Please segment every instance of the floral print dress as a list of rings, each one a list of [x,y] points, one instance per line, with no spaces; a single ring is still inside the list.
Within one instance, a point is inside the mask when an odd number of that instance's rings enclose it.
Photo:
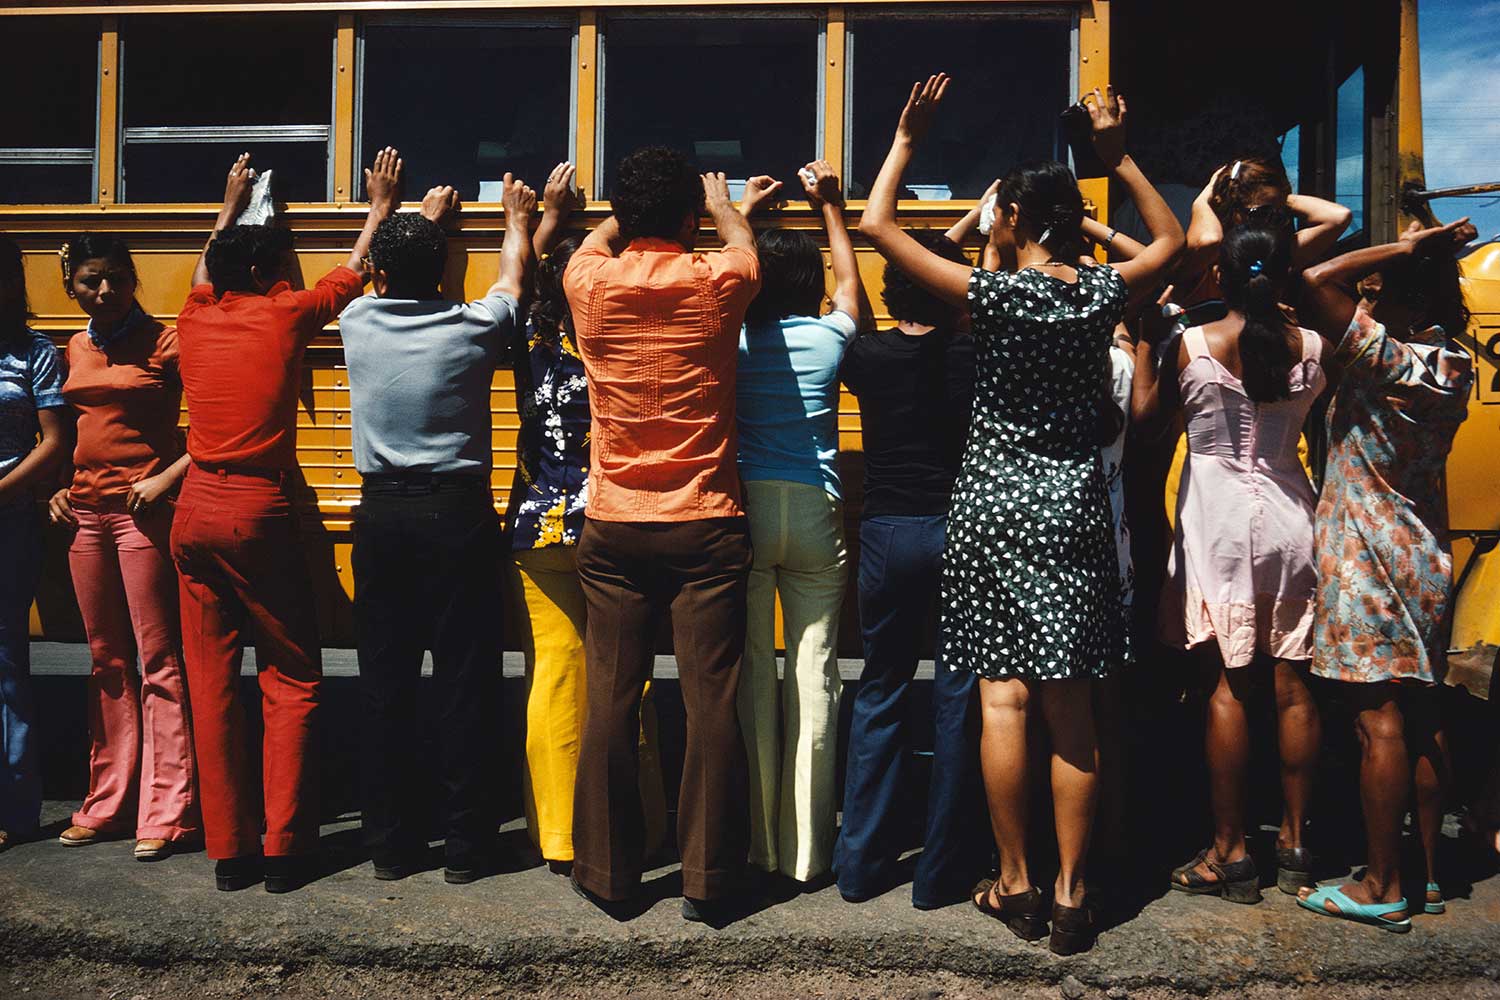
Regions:
[[[512,504],[513,552],[556,545],[577,545],[587,504],[590,442],[590,412],[584,366],[570,331],[548,336],[533,327],[528,327],[526,350],[517,353],[516,382],[521,424],[518,443],[517,481]]]
[[[1113,267],[1081,267],[1073,284],[1033,268],[1012,273],[975,270],[968,287],[978,370],[970,434],[949,517],[942,580],[942,660],[953,669],[966,669],[986,678],[1060,679],[1104,676],[1122,664],[1126,653],[1126,625],[1122,607],[1120,565],[1097,434],[1098,391],[1110,380],[1110,339],[1128,298],[1126,286]]]
[[[1313,671],[1320,676],[1355,683],[1401,680],[1431,683],[1442,677],[1452,591],[1452,573],[1443,472],[1456,432],[1466,415],[1474,377],[1468,353],[1449,347],[1439,327],[1403,343],[1361,309],[1338,347],[1337,356],[1345,374],[1328,416],[1329,448],[1324,485],[1316,515],[1317,590]]]

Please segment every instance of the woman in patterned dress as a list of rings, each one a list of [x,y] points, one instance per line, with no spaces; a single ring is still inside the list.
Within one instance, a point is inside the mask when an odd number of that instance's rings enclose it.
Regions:
[[[1408,904],[1402,890],[1399,860],[1402,822],[1415,761],[1416,813],[1426,860],[1425,913],[1442,913],[1444,905],[1435,870],[1448,768],[1447,748],[1435,699],[1451,622],[1452,573],[1443,472],[1455,435],[1465,417],[1474,377],[1469,353],[1449,339],[1469,325],[1454,252],[1477,234],[1465,218],[1447,226],[1423,229],[1415,222],[1397,242],[1348,253],[1307,271],[1308,310],[1325,334],[1340,337],[1336,353],[1345,373],[1328,415],[1329,452],[1316,526],[1317,590],[1313,673],[1345,684],[1356,706],[1356,726],[1362,749],[1360,779],[1367,840],[1367,871],[1361,882],[1301,891],[1300,903],[1317,914],[1363,922],[1401,933],[1410,929]],[[1378,272],[1380,281],[1374,304],[1360,300],[1355,284]]]
[[[1118,562],[1099,448],[1098,406],[1110,367],[1109,346],[1130,292],[1154,282],[1182,246],[1182,231],[1168,207],[1123,149],[1124,102],[1096,90],[1085,98],[1099,155],[1134,199],[1153,239],[1135,259],[1110,267],[1081,264],[1083,201],[1070,171],[1057,162],[1022,166],[1002,180],[991,238],[1002,269],[974,269],[928,252],[897,225],[896,194],[916,143],[926,131],[950,81],[941,74],[914,86],[859,228],[886,258],[935,295],[969,307],[978,356],[973,423],[950,514],[942,591],[945,665],[980,675],[982,715],[981,758],[993,829],[1000,851],[999,878],[976,889],[975,905],[1030,940],[1048,933],[1042,894],[1032,883],[1026,859],[1027,719],[1039,711],[1051,738],[1053,791],[1060,862],[1052,910],[1051,949],[1063,954],[1091,947],[1094,921],[1085,904],[1084,866],[1097,795],[1099,746],[1090,704],[1092,682],[1120,665],[1126,647]]]

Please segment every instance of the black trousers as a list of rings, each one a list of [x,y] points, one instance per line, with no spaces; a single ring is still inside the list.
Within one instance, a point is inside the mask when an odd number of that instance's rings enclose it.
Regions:
[[[475,476],[367,476],[360,506],[355,510],[352,564],[355,588],[354,608],[364,726],[362,780],[363,826],[366,844],[377,859],[425,848],[426,832],[421,825],[418,776],[427,767],[417,715],[419,679],[424,650],[433,651],[433,701],[448,864],[466,866],[491,846],[498,823],[493,786],[493,728],[498,717],[502,656],[501,531],[486,479]]]

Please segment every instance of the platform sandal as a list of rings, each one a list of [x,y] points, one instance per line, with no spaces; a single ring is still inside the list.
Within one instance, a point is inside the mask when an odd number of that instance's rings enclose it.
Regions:
[[[1228,901],[1244,904],[1253,904],[1261,901],[1258,871],[1253,859],[1249,855],[1238,861],[1225,864],[1208,859],[1211,848],[1206,848],[1186,864],[1173,870],[1170,882],[1171,889],[1197,895],[1219,895]],[[1204,864],[1216,878],[1210,881],[1195,869]]]
[[[1439,915],[1446,912],[1446,904],[1442,894],[1440,885],[1435,882],[1427,882],[1425,889],[1424,913],[1431,915]]]
[[[1077,954],[1088,951],[1093,947],[1097,937],[1093,911],[1086,903],[1082,906],[1069,907],[1055,902],[1052,909],[1052,927],[1048,946],[1054,954],[1065,956]]]
[[[1383,915],[1394,910],[1407,910],[1407,901],[1404,897],[1395,903],[1360,904],[1348,897],[1339,886],[1326,886],[1317,889],[1306,898],[1298,897],[1299,906],[1322,916],[1370,925],[1395,933],[1408,933],[1412,929],[1409,916],[1394,921]],[[1325,904],[1330,900],[1339,908],[1337,912],[1328,910]]]
[[[980,912],[1003,922],[1013,934],[1025,941],[1036,941],[1048,935],[1047,921],[1044,916],[1044,900],[1041,891],[1034,887],[1020,893],[1003,895],[998,892],[996,880],[984,879],[975,885],[971,893],[971,901]],[[991,903],[992,898],[999,900],[999,907]]]
[[[1287,848],[1277,847],[1277,886],[1283,893],[1295,896],[1301,888],[1317,886],[1313,871],[1313,859],[1311,851],[1306,848]]]

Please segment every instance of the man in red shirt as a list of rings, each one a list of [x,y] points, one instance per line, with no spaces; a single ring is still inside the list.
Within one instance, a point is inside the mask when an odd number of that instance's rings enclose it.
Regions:
[[[373,230],[399,206],[400,159],[387,147],[366,174],[370,211],[348,261],[303,290],[289,230],[233,224],[248,202],[254,176],[246,153],[230,169],[223,208],[193,278],[193,288],[178,319],[180,370],[190,421],[187,448],[192,461],[177,505],[171,547],[180,575],[184,654],[200,779],[204,834],[219,890],[243,889],[263,879],[269,892],[288,892],[308,880],[319,834],[314,725],[321,677],[320,643],[311,581],[298,535],[291,493],[298,476],[295,448],[297,398],[305,350],[310,340],[364,290],[366,256]],[[263,714],[262,794],[257,794],[239,678],[242,647],[254,641]]]

